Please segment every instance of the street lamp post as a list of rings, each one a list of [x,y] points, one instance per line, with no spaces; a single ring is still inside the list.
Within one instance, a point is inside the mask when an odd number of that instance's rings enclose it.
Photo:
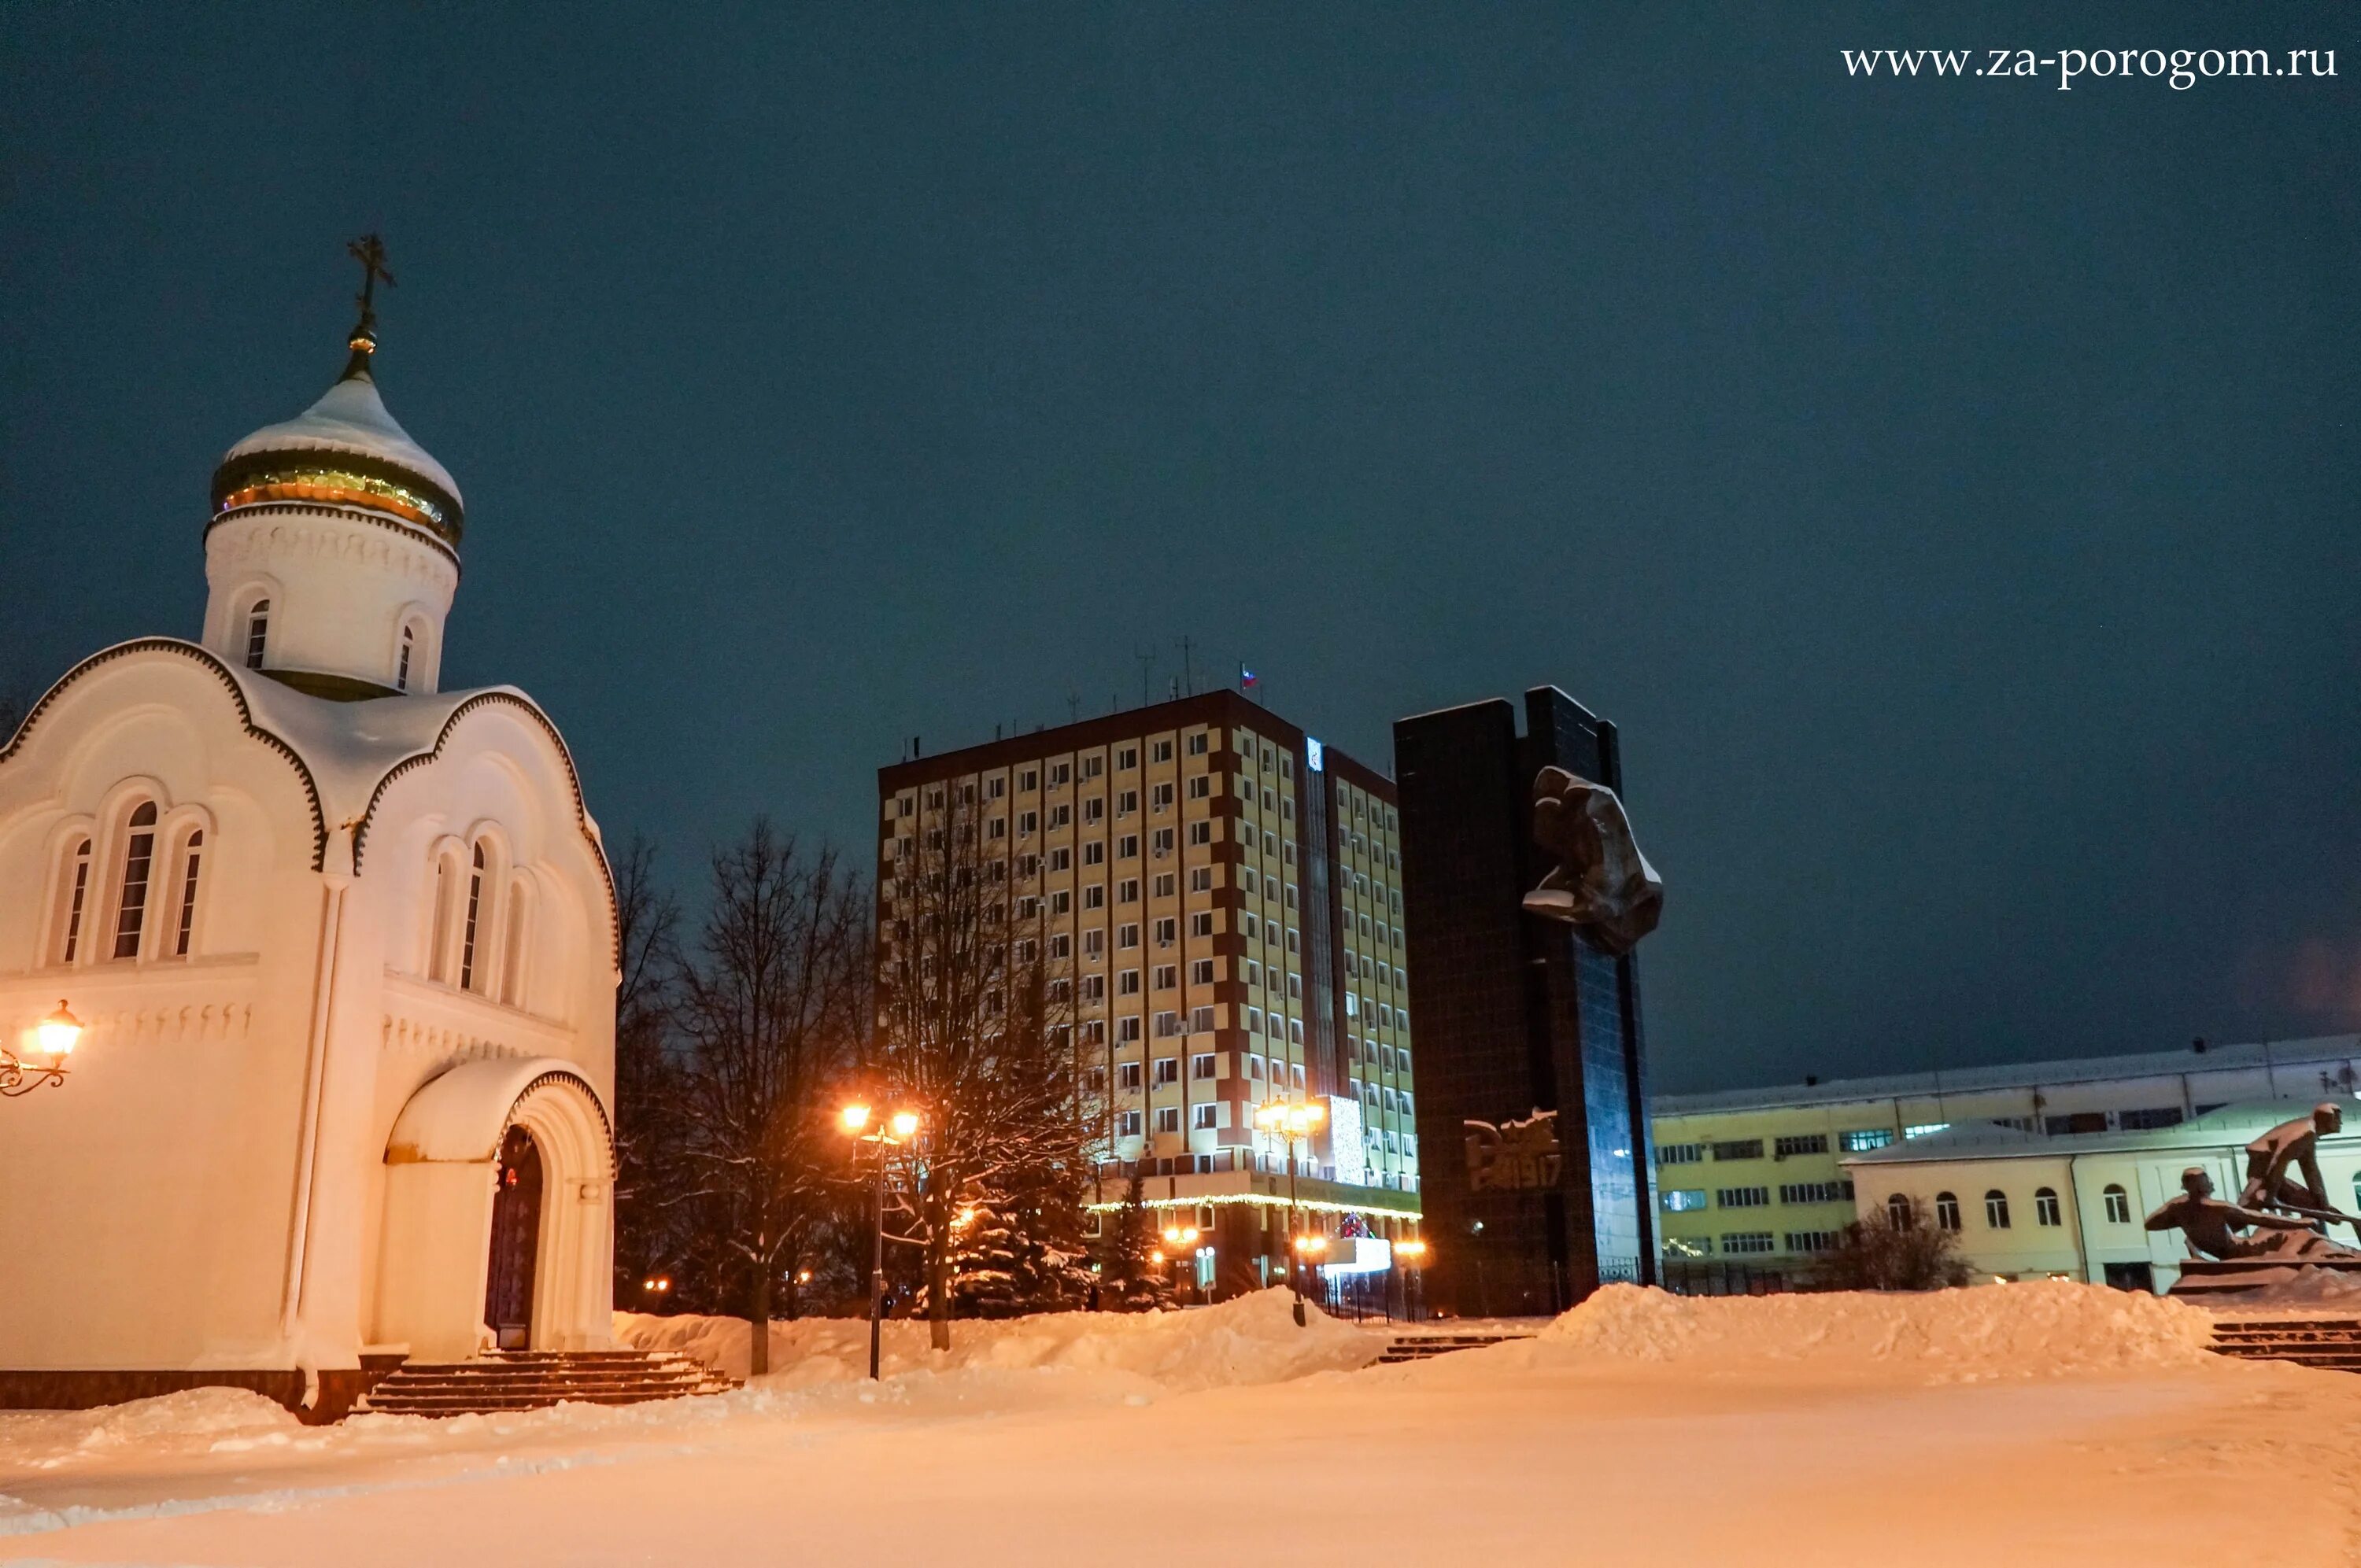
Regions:
[[[1393,1256],[1405,1269],[1405,1308],[1408,1320],[1414,1322],[1421,1321],[1420,1299],[1422,1295],[1422,1266],[1428,1252],[1427,1245],[1421,1239],[1412,1238],[1396,1242],[1393,1246]]]
[[[1156,1255],[1160,1259],[1176,1260],[1185,1255],[1191,1265],[1191,1294],[1194,1296],[1196,1281],[1194,1274],[1195,1250],[1202,1234],[1196,1226],[1182,1226],[1175,1224],[1165,1228],[1162,1234],[1167,1249]]]
[[[889,1146],[907,1142],[917,1131],[920,1120],[915,1112],[895,1112],[884,1125],[873,1132],[867,1131],[872,1112],[868,1105],[856,1103],[843,1107],[840,1118],[842,1128],[859,1141],[874,1143],[879,1146],[873,1229],[873,1265],[870,1277],[870,1379],[878,1380],[881,1375],[884,1226]]]
[[[1290,1193],[1290,1284],[1294,1295],[1293,1316],[1298,1327],[1306,1324],[1306,1315],[1300,1270],[1303,1266],[1304,1245],[1301,1232],[1297,1181],[1296,1139],[1310,1137],[1324,1121],[1325,1108],[1315,1102],[1304,1103],[1273,1100],[1257,1108],[1254,1122],[1260,1131],[1283,1135],[1286,1141]]]
[[[84,1029],[62,999],[56,1011],[43,1019],[35,1028],[35,1060],[21,1058],[5,1045],[0,1045],[0,1096],[16,1098],[42,1086],[60,1086],[68,1073],[65,1064]]]

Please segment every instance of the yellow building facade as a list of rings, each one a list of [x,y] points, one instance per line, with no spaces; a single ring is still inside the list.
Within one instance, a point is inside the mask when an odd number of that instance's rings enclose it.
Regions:
[[[2064,1157],[2065,1139],[2169,1132],[2231,1105],[2351,1098],[2361,1085],[2361,1036],[2347,1035],[2291,1041],[2216,1046],[2200,1040],[2184,1051],[2063,1059],[2012,1066],[1655,1098],[1653,1117],[1662,1255],[1674,1279],[1684,1266],[1722,1265],[1777,1277],[1799,1274],[1857,1217],[1861,1163],[1958,1129],[1963,1138],[1981,1128],[2029,1140],[2012,1158]],[[2020,1231],[2013,1206],[2008,1236],[1992,1238],[1993,1273],[2070,1272],[2075,1266],[2062,1239]],[[2055,1169],[2046,1184],[2063,1193]],[[2038,1181],[2022,1194],[2029,1205]]]
[[[2235,1201],[2246,1179],[2246,1146],[2279,1124],[2310,1116],[2315,1100],[2290,1100],[2228,1106],[2188,1123],[2166,1128],[2049,1136],[1987,1124],[1958,1127],[1847,1160],[1857,1195],[1857,1212],[1932,1224],[1958,1234],[1960,1254],[1981,1280],[2005,1281],[2049,1277],[2155,1290],[2170,1288],[2187,1248],[2179,1231],[2147,1232],[2145,1217],[2182,1190],[2182,1173],[2194,1167],[2207,1171],[2219,1196]],[[2361,1130],[2320,1138],[2317,1156],[2330,1201],[2350,1212],[2361,1208]],[[2331,1237],[2351,1246],[2361,1241],[2352,1229],[2339,1226]]]

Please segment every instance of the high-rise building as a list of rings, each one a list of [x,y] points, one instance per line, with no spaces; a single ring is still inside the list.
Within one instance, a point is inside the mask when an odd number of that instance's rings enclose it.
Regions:
[[[1433,1252],[1426,1274],[1430,1303],[1467,1316],[1559,1311],[1610,1279],[1653,1282],[1655,1266],[1643,1045],[1634,958],[1608,953],[1571,927],[1528,914],[1521,902],[1555,863],[1532,840],[1532,794],[1538,772],[1554,765],[1620,793],[1616,729],[1554,686],[1525,694],[1526,733],[1518,734],[1516,707],[1500,698],[1400,719],[1395,725],[1409,937],[1420,987],[1422,1195]]]
[[[1120,1201],[1136,1169],[1160,1222],[1200,1229],[1196,1279],[1202,1289],[1224,1295],[1284,1277],[1290,1223],[1289,1143],[1255,1126],[1257,1107],[1275,1102],[1317,1103],[1325,1114],[1319,1133],[1294,1145],[1302,1224],[1332,1238],[1324,1257],[1332,1280],[1385,1263],[1388,1240],[1413,1234],[1421,1209],[1398,803],[1389,780],[1235,694],[1218,691],[902,762],[879,770],[880,918],[892,908],[896,871],[972,823],[987,872],[1004,864],[1012,919],[1042,942],[1052,984],[1068,981],[1080,1059],[1107,1118],[1092,1202],[1094,1227]]]

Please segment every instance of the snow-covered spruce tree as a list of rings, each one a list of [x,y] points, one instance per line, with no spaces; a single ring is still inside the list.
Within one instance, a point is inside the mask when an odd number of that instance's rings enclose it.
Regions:
[[[1127,1181],[1121,1205],[1109,1218],[1100,1252],[1099,1299],[1104,1310],[1134,1311],[1170,1306],[1171,1299],[1169,1268],[1153,1261],[1160,1241],[1155,1227],[1155,1212],[1144,1201],[1144,1180],[1136,1167]]]
[[[934,1347],[949,1348],[958,1213],[978,1194],[1016,1197],[1065,1183],[1077,1191],[1095,1120],[1079,1080],[1073,1042],[1070,960],[1049,959],[1038,907],[1027,915],[1013,890],[1034,874],[1030,867],[980,846],[976,806],[968,790],[930,790],[906,856],[896,856],[891,899],[884,907],[877,962],[877,1023],[871,1068],[894,1106],[914,1109],[923,1120],[914,1156],[913,1237],[923,1250],[925,1290]]]
[[[1075,1309],[1086,1303],[1093,1282],[1080,1238],[1081,1193],[1067,1167],[1020,1174],[1005,1194],[978,1197],[962,1207],[955,1220],[958,1239],[951,1291],[956,1314],[994,1319]]]
[[[687,1181],[679,1198],[698,1218],[702,1239],[730,1262],[752,1332],[752,1371],[768,1371],[768,1332],[777,1277],[807,1247],[829,1210],[824,1186],[842,1167],[843,1152],[826,1091],[844,1072],[868,1007],[869,908],[860,885],[829,849],[812,855],[758,818],[745,839],[711,857],[711,902],[694,946],[675,967],[675,1027],[681,1042],[680,1158]]]

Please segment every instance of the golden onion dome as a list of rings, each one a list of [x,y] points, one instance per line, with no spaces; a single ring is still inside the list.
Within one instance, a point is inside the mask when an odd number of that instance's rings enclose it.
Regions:
[[[215,518],[247,506],[294,500],[376,510],[430,532],[456,550],[461,539],[465,515],[457,487],[447,470],[412,438],[387,411],[369,372],[369,349],[357,337],[353,359],[343,378],[299,417],[256,431],[228,449],[213,477],[212,500]]]

